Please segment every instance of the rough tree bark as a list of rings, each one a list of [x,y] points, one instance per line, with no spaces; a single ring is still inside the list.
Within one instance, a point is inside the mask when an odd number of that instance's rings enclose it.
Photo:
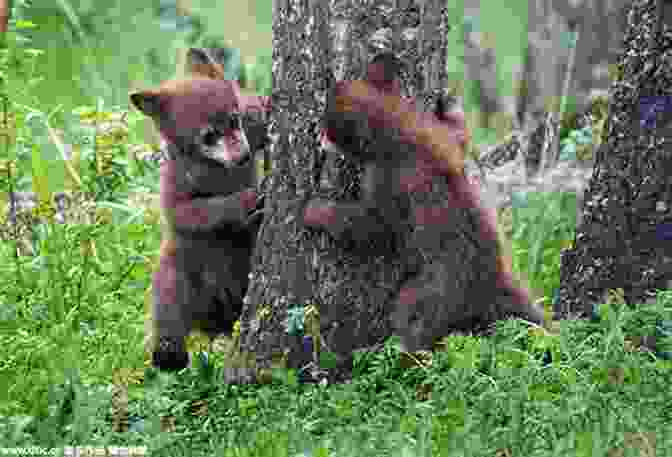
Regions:
[[[474,221],[468,210],[457,207],[451,215],[451,230],[430,246],[422,245],[421,234],[410,227],[396,247],[374,257],[361,255],[340,246],[325,234],[300,228],[297,218],[307,198],[350,200],[359,196],[359,175],[362,169],[350,161],[324,154],[318,139],[328,89],[334,80],[361,78],[369,59],[382,50],[392,51],[405,62],[405,71],[402,77],[404,95],[416,97],[420,107],[431,108],[446,86],[447,18],[444,0],[279,0],[274,3],[273,74],[272,112],[270,124],[271,152],[274,168],[266,189],[268,215],[261,228],[241,322],[240,350],[255,355],[257,368],[268,368],[273,360],[284,354],[288,367],[300,367],[313,360],[310,353],[302,350],[302,337],[288,335],[284,323],[291,307],[315,305],[319,311],[321,349],[336,353],[339,369],[333,372],[347,375],[353,350],[375,345],[392,334],[387,306],[397,293],[409,255],[426,259],[449,253],[446,276],[466,290],[474,281],[494,268],[496,245],[474,239]],[[445,178],[435,177],[431,192],[411,194],[411,205],[441,204],[448,198]]]
[[[561,316],[591,315],[593,305],[604,302],[607,289],[623,288],[627,304],[641,303],[652,296],[656,288],[665,288],[672,277],[672,250],[669,242],[672,194],[670,142],[670,116],[672,105],[668,94],[672,88],[672,68],[666,56],[672,47],[669,22],[663,20],[661,32],[656,31],[658,15],[656,8],[660,0],[636,0],[628,11],[628,25],[624,40],[624,51],[618,62],[622,76],[611,84],[607,139],[598,152],[594,171],[585,196],[583,210],[583,224],[577,231],[573,248],[564,251],[561,260],[561,283],[555,312]],[[661,109],[657,116],[650,111],[652,101],[657,101]]]

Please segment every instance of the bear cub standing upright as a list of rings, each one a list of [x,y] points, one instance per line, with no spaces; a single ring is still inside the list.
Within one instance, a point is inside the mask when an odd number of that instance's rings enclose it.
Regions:
[[[256,191],[256,168],[250,146],[240,118],[245,106],[236,81],[195,77],[189,79],[166,81],[157,88],[134,93],[129,96],[134,106],[154,121],[167,147],[170,159],[161,165],[160,186],[160,203],[169,232],[162,242],[159,266],[153,277],[153,365],[161,369],[178,370],[187,366],[189,360],[184,340],[193,328],[201,329],[212,337],[222,333],[230,333],[242,310],[243,298],[246,293],[252,253],[260,221]]]

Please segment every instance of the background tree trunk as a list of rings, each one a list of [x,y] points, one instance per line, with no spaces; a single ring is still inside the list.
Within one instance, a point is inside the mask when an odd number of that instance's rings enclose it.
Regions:
[[[465,0],[464,11],[466,25],[464,37],[465,109],[479,111],[470,117],[473,130],[485,127],[497,129],[497,143],[508,134],[507,128],[533,129],[554,106],[557,110],[569,59],[567,43],[570,22],[575,21],[578,34],[576,46],[575,68],[571,74],[568,107],[580,112],[586,108],[591,94],[596,90],[606,90],[608,86],[607,64],[614,62],[614,53],[620,46],[620,39],[624,32],[623,9],[627,0],[587,0],[579,2],[568,0],[533,0],[509,3],[494,7],[479,0]],[[484,134],[475,136],[479,143]]]
[[[623,51],[617,64],[622,71],[620,78],[613,83],[610,90],[610,113],[606,133],[608,137],[598,152],[594,171],[584,198],[583,223],[577,231],[573,248],[563,252],[561,264],[561,283],[555,311],[564,317],[575,314],[590,315],[594,304],[604,302],[607,289],[623,288],[628,304],[640,303],[652,295],[654,288],[665,288],[672,277],[672,250],[669,244],[672,183],[669,178],[672,168],[669,150],[672,104],[668,95],[672,89],[672,69],[669,61],[662,57],[670,52],[669,24],[663,24],[664,38],[656,35],[656,0],[634,2],[630,7]],[[658,116],[643,114],[645,96],[660,101],[662,109]],[[653,121],[650,128],[641,126],[641,121]]]
[[[275,2],[273,29],[273,90],[270,128],[271,152],[274,168],[266,189],[269,214],[262,225],[241,322],[241,350],[256,354],[257,368],[269,368],[271,360],[285,354],[289,367],[303,366],[311,357],[302,350],[302,338],[287,334],[284,324],[289,309],[297,305],[316,305],[320,315],[319,326],[322,348],[336,354],[340,367],[348,371],[352,350],[374,345],[391,335],[390,310],[386,308],[399,290],[409,255],[424,258],[450,253],[446,276],[458,287],[466,288],[495,265],[496,245],[484,247],[469,234],[474,232],[473,214],[465,209],[455,209],[450,233],[430,246],[420,246],[421,233],[410,228],[397,248],[377,256],[360,256],[341,247],[325,234],[302,229],[296,220],[307,198],[358,199],[360,167],[347,160],[325,155],[319,144],[318,137],[327,91],[334,79],[360,79],[371,56],[383,50],[392,50],[405,64],[402,92],[420,100],[419,106],[432,107],[446,86],[447,16],[444,0],[331,0],[327,1],[279,0]],[[437,177],[432,184],[433,192],[411,195],[411,204],[440,204],[447,200],[446,178]]]

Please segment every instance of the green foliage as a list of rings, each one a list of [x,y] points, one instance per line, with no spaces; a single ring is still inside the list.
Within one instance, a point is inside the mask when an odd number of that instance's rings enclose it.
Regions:
[[[128,90],[147,85],[153,85],[172,76],[175,71],[177,51],[186,47],[220,43],[234,49],[240,48],[246,59],[260,52],[270,54],[271,49],[269,12],[271,7],[270,0],[257,1],[259,14],[252,14],[246,3],[242,5],[200,1],[189,2],[177,9],[175,3],[144,0],[133,2],[114,0],[104,2],[84,0],[64,0],[46,4],[28,3],[18,10],[16,17],[25,23],[31,22],[37,26],[25,31],[23,37],[45,51],[30,68],[37,74],[49,76],[35,82],[28,93],[25,87],[26,76],[18,72],[10,72],[8,80],[10,93],[22,94],[18,97],[23,104],[30,105],[38,100],[51,106],[62,104],[66,112],[78,105],[92,105],[99,96],[114,105],[128,105]],[[58,119],[55,126],[61,127],[63,121]],[[236,68],[231,68],[231,74],[237,73]],[[15,39],[10,32],[8,40]],[[234,10],[238,17],[231,17]],[[247,35],[241,40],[241,32]]]
[[[68,163],[82,182],[74,187],[98,208],[109,209],[108,217],[81,224],[55,224],[29,216],[33,256],[15,256],[12,241],[0,244],[0,442],[5,447],[84,445],[95,446],[147,446],[147,456],[330,456],[577,455],[617,455],[629,433],[655,432],[659,450],[672,449],[669,381],[672,374],[671,362],[631,348],[627,339],[656,336],[656,353],[670,352],[671,297],[660,295],[658,303],[631,310],[611,303],[600,307],[599,320],[563,322],[558,334],[531,329],[517,321],[498,322],[490,338],[454,334],[444,337],[427,363],[410,364],[392,337],[379,352],[355,354],[355,376],[351,384],[328,386],[300,385],[294,372],[277,369],[268,385],[230,386],[219,382],[231,361],[218,353],[175,376],[144,369],[143,344],[144,297],[160,236],[156,221],[139,224],[143,209],[129,204],[130,194],[156,192],[158,177],[156,165],[137,156],[128,143],[138,143],[138,113],[118,117],[118,109],[91,102],[74,101],[67,107],[39,110],[31,84],[56,77],[51,71],[34,70],[39,53],[28,49],[13,31],[7,38],[22,45],[0,51],[0,70],[28,83],[7,86],[15,140],[0,158],[0,194],[12,188],[52,193],[63,188],[53,165]],[[534,288],[549,296],[559,283],[559,252],[573,236],[575,199],[570,195],[515,195],[512,222],[515,269],[527,272]],[[63,25],[75,48],[88,39],[110,37],[102,31],[117,2],[61,2],[50,33]],[[260,51],[255,62],[240,65],[245,86],[270,95],[270,55]],[[115,432],[112,428],[117,412],[110,385],[121,371],[127,372],[129,432]],[[121,37],[123,67],[144,68],[146,48],[140,49],[134,28]],[[90,56],[82,80],[98,96],[111,99],[95,80],[97,60]],[[153,45],[165,48],[166,36],[146,25]],[[144,26],[153,15],[137,6],[135,20]],[[587,142],[588,131],[564,135],[576,144]],[[314,323],[297,314],[294,329],[304,322],[311,335]],[[324,349],[320,366],[334,364],[333,354]],[[26,25],[21,14],[14,15],[13,28]],[[171,418],[175,425],[172,434],[160,431]],[[67,126],[58,140],[57,118]],[[113,30],[126,30],[121,17]],[[52,48],[54,62],[63,56]],[[208,42],[192,35],[183,39]],[[71,148],[70,160],[62,151]],[[234,52],[230,70],[235,72]]]
[[[561,149],[559,159],[569,161],[577,160],[577,148],[587,145],[592,145],[593,139],[592,127],[588,125],[579,130],[572,130],[569,134],[569,136],[561,140]],[[586,160],[585,152],[580,158],[582,160]],[[585,148],[579,149],[584,152]]]
[[[561,121],[560,130],[561,145],[560,156],[560,160],[574,160],[578,159],[584,161],[592,159],[595,151],[603,141],[606,123],[608,116],[608,97],[600,96],[591,100],[589,111],[591,122],[580,129],[578,127],[579,116],[576,112],[572,112],[565,115]]]
[[[241,84],[243,87],[253,89],[259,95],[271,96],[272,86],[272,57],[270,53],[258,56],[253,63],[246,64],[242,67],[241,76]]]
[[[46,224],[37,257],[20,257],[20,263],[0,261],[0,300],[3,304],[1,341],[3,364],[0,379],[7,380],[0,403],[0,440],[13,446],[82,442],[92,445],[146,445],[150,455],[298,455],[308,449],[314,455],[416,455],[421,447],[427,455],[452,455],[466,447],[474,454],[493,455],[499,449],[510,449],[518,455],[552,455],[562,442],[570,456],[579,445],[572,437],[595,424],[617,423],[602,435],[612,449],[632,426],[664,434],[672,418],[667,410],[650,406],[669,403],[670,364],[643,353],[627,350],[625,335],[649,335],[670,318],[669,300],[636,311],[610,308],[598,322],[564,322],[559,334],[531,331],[519,321],[499,322],[492,337],[446,336],[427,364],[407,366],[393,337],[380,352],[355,354],[355,379],[347,386],[312,386],[298,384],[294,373],[276,374],[268,385],[228,386],[219,382],[229,361],[218,356],[174,376],[147,371],[142,385],[128,384],[130,432],[112,432],[111,398],[107,387],[115,370],[132,368],[142,373],[142,297],[151,273],[146,258],[158,245],[158,233],[150,226],[122,223],[66,226]],[[557,262],[561,241],[571,236],[571,199],[565,195],[518,195],[513,226],[518,263],[539,284],[557,287],[559,277],[547,267]],[[95,260],[77,247],[92,239],[100,249]],[[174,417],[175,432],[161,433],[161,418]],[[24,275],[23,286],[15,282],[17,267]],[[128,172],[132,183],[143,177]],[[550,351],[551,361],[545,364],[541,359]],[[636,413],[646,406],[646,416]],[[10,257],[3,248],[0,258]],[[83,152],[83,161],[93,160]]]
[[[560,251],[566,247],[567,240],[573,240],[576,223],[576,195],[569,193],[536,193],[513,194],[513,205],[512,209],[513,227],[512,241],[513,247],[513,262],[514,270],[524,272],[529,279],[531,287],[535,290],[543,291],[544,298],[552,297],[553,291],[559,284],[560,267],[559,263]]]
[[[565,113],[563,117],[560,122],[560,126],[559,133],[561,139],[566,138],[572,130],[576,130],[578,127],[578,122],[579,114],[573,110],[569,112]]]
[[[296,306],[288,308],[288,315],[285,323],[285,327],[286,333],[293,336],[302,335],[304,330],[304,306]]]
[[[17,262],[3,262],[0,300],[4,303],[12,303],[17,318],[3,323],[16,332],[8,336],[3,347],[26,344],[23,338],[32,332],[39,334],[46,329],[54,338],[63,331],[62,337],[69,338],[73,329],[78,335],[86,326],[105,331],[97,334],[101,337],[112,337],[121,323],[141,316],[128,315],[119,321],[121,310],[133,303],[137,306],[142,304],[141,293],[148,284],[149,265],[143,260],[147,253],[150,228],[132,225],[116,228],[108,224],[93,225],[73,224],[69,225],[45,224],[46,232],[35,257],[20,257]],[[6,359],[3,369],[20,376],[21,370],[9,360],[21,361],[21,350]],[[90,239],[98,240],[98,258],[92,258],[83,248]],[[10,258],[9,245],[2,243],[2,258]],[[34,381],[27,379],[16,384],[17,393],[29,388],[22,383]],[[41,348],[48,352],[56,342],[52,341]],[[132,326],[119,333],[128,337]],[[132,331],[139,337],[142,331],[141,327]],[[33,357],[39,357],[40,351],[32,349]],[[22,276],[22,284],[16,284],[17,275]],[[113,342],[113,347],[119,347],[121,341]]]

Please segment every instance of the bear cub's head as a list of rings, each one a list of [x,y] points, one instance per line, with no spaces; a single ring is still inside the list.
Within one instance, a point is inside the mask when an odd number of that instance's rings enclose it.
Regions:
[[[255,183],[256,174],[251,147],[241,122],[242,101],[237,81],[196,77],[186,79],[165,81],[156,88],[140,91],[130,94],[131,103],[141,112],[152,119],[162,138],[170,159],[174,159],[183,183],[177,185],[181,190],[203,196],[235,192]]]
[[[173,154],[179,154],[210,159],[225,165],[238,165],[250,159],[250,146],[244,131],[241,127],[241,117],[240,94],[237,82],[229,80],[218,80],[198,77],[186,79],[165,81],[157,88],[132,93],[130,97],[132,104],[139,110],[154,121],[161,135]]]

